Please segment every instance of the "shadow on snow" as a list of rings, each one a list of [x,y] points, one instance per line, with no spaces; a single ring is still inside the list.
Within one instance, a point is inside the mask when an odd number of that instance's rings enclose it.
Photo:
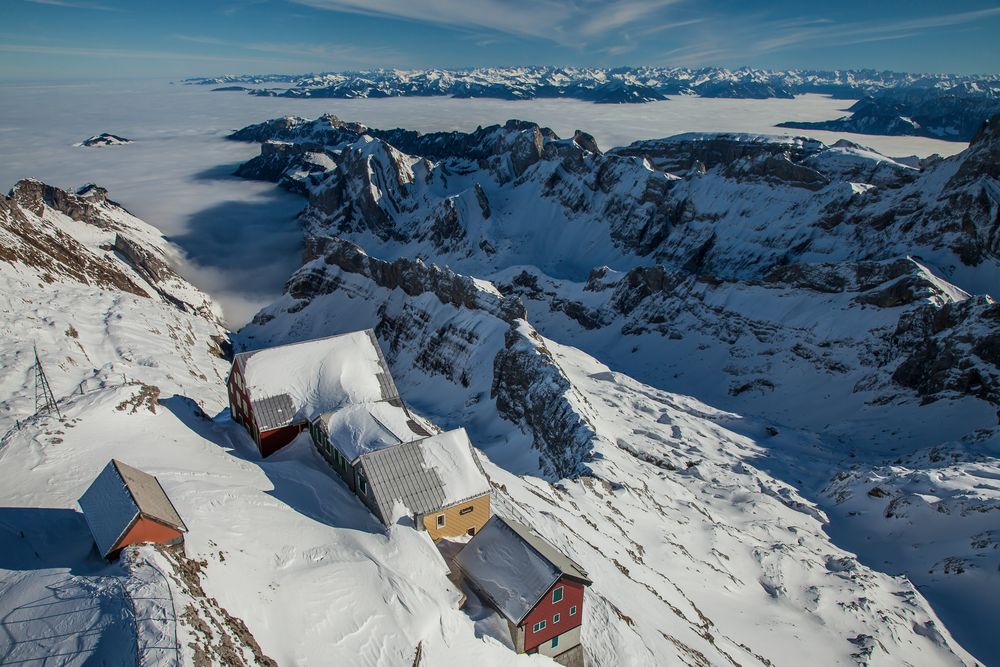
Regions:
[[[228,408],[210,419],[192,399],[176,395],[159,402],[186,426],[201,437],[227,451],[230,455],[259,467],[274,487],[267,493],[303,516],[332,527],[376,534],[385,532],[382,525],[336,475],[313,447],[306,431],[284,448],[265,459],[260,456],[255,444],[243,427],[231,420]]]

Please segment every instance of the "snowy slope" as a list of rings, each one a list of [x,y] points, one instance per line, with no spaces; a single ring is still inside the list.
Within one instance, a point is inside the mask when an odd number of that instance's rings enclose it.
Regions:
[[[660,391],[612,371],[580,351],[539,338],[525,321],[513,319],[507,333],[494,305],[479,306],[476,297],[449,302],[450,292],[434,291],[425,274],[411,266],[409,282],[392,287],[378,283],[400,263],[350,271],[340,267],[342,244],[322,244],[330,254],[315,259],[290,280],[288,296],[264,311],[241,334],[249,340],[276,343],[312,336],[315,330],[376,326],[402,394],[443,424],[468,424],[474,441],[493,461],[487,471],[500,488],[494,500],[497,511],[532,525],[594,575],[584,633],[588,652],[596,664],[657,664],[665,655],[690,660],[726,661],[727,652],[742,664],[781,664],[817,645],[837,663],[892,664],[923,661],[960,664],[969,659],[909,582],[870,570],[833,543],[823,530],[829,523],[825,511],[802,493],[818,494],[823,470],[834,470],[847,455],[829,451],[818,437],[715,409],[690,398]],[[575,451],[563,431],[561,440],[544,431],[556,419],[530,420],[535,404],[504,412],[500,400],[508,386],[529,399],[538,388],[529,380],[548,362],[553,374],[538,373],[544,385],[565,388],[538,401],[575,415],[589,434]],[[823,464],[805,486],[800,471],[789,472],[804,454]],[[528,340],[545,353],[515,364],[502,363]],[[525,432],[543,457],[537,467],[526,454]],[[432,362],[443,357],[450,361],[442,367]]]
[[[852,143],[828,147],[811,140],[753,135],[687,135],[601,152],[583,133],[562,141],[543,128],[516,121],[466,134],[428,135],[368,129],[327,116],[312,122],[286,118],[246,129],[253,141],[278,135],[287,147],[277,165],[254,160],[243,168],[269,167],[272,177],[308,197],[306,263],[286,285],[286,294],[240,333],[246,344],[298,340],[327,331],[376,326],[402,392],[416,396],[415,405],[444,425],[469,425],[474,441],[508,472],[573,485],[608,458],[599,386],[573,377],[546,339],[564,344],[567,359],[586,352],[629,382],[696,398],[757,425],[751,433],[729,426],[759,449],[733,497],[757,500],[761,493],[815,519],[808,532],[826,549],[853,549],[875,579],[902,573],[913,579],[961,643],[989,662],[998,652],[996,641],[978,623],[997,562],[982,523],[996,522],[996,488],[976,481],[997,471],[995,451],[982,449],[977,475],[950,474],[958,495],[976,499],[976,512],[951,512],[941,538],[923,536],[918,521],[895,521],[895,542],[914,545],[905,555],[879,547],[886,527],[878,520],[858,520],[852,505],[829,490],[846,470],[889,470],[887,497],[907,497],[910,476],[932,475],[920,451],[939,447],[945,457],[995,436],[1000,367],[996,352],[998,307],[990,293],[1000,272],[996,242],[998,121],[987,124],[967,151],[949,160],[904,164]],[[659,446],[681,436],[652,428],[610,441],[671,473],[686,470],[690,460],[674,460],[661,448],[635,448],[647,430]],[[848,635],[843,625],[834,634],[851,638],[860,659],[878,660],[879,640],[867,630]],[[302,170],[298,150],[321,148],[332,168],[310,157]],[[752,577],[779,599],[785,594],[770,574]],[[391,145],[393,139],[433,155],[422,160]],[[798,611],[812,613],[814,604],[793,595]],[[607,477],[610,486],[630,483],[626,474]],[[923,621],[906,630],[934,636]],[[909,471],[890,462],[912,460]],[[922,601],[912,588],[901,597]],[[794,650],[784,644],[778,661]],[[636,521],[635,507],[621,515]]]
[[[403,396],[415,396],[418,407],[450,411],[433,416],[473,425],[473,438],[493,461],[486,468],[498,488],[496,510],[530,524],[585,567],[596,581],[588,596],[584,641],[593,664],[659,664],[670,655],[681,661],[727,662],[727,654],[741,664],[783,664],[796,655],[822,650],[832,664],[869,664],[927,663],[962,664],[972,660],[953,640],[910,583],[874,572],[831,543],[823,531],[826,514],[770,471],[775,437],[768,435],[765,424],[714,409],[689,398],[659,391],[615,373],[581,352],[546,341],[540,342],[572,389],[565,400],[595,429],[585,465],[564,479],[514,475],[509,470],[524,469],[523,444],[513,424],[498,432],[503,424],[485,396],[458,408],[450,402],[461,397],[460,380],[453,384],[412,364],[434,348],[419,332],[407,332],[393,342],[387,337],[400,332],[391,292],[372,285],[363,293],[357,275],[352,287],[317,298],[289,315],[272,308],[251,330],[257,342],[264,336],[310,335],[300,325],[335,322],[334,313],[356,313],[347,326],[356,326],[364,302],[396,323],[379,329]],[[462,320],[466,330],[484,330],[494,318],[490,313],[448,305],[429,295],[406,303],[414,322],[428,322],[430,329]],[[467,358],[460,348],[452,348],[459,366],[475,378],[496,374],[488,354]],[[777,437],[791,459],[802,449],[822,450],[814,437],[792,432]]]
[[[644,146],[645,155],[602,155],[584,133],[563,141],[532,124],[518,123],[433,141],[438,151],[480,151],[427,160],[369,136],[318,147],[294,143],[272,172],[309,197],[305,264],[287,283],[285,293],[234,338],[240,350],[374,327],[404,401],[446,429],[463,427],[483,454],[497,512],[528,524],[583,566],[594,579],[585,608],[584,649],[591,664],[801,664],[802,656],[820,655],[825,664],[970,664],[1000,655],[992,633],[975,621],[995,615],[997,475],[994,344],[998,306],[978,288],[996,276],[994,139],[989,135],[966,154],[919,171],[855,147],[807,145],[795,156],[784,141],[710,137]],[[464,613],[438,550],[404,520],[385,530],[328,470],[305,436],[265,461],[227,414],[219,320],[210,301],[166,269],[169,249],[160,236],[97,194],[69,195],[29,181],[3,201],[5,309],[0,404],[0,529],[15,548],[0,558],[0,654],[6,661],[66,653],[72,662],[172,664],[173,657],[149,646],[177,632],[185,665],[235,642],[236,664],[440,664],[544,662],[511,654],[495,622],[474,603]],[[111,456],[158,476],[188,527],[186,557],[151,549],[135,549],[123,566],[98,561],[74,501]],[[20,419],[33,410],[30,341],[37,342],[65,418]],[[125,588],[164,613],[170,599],[178,622],[149,622],[135,638]],[[65,619],[54,623],[32,604],[50,594],[57,600]],[[143,597],[152,568],[164,570],[168,584]],[[666,158],[692,161],[681,174],[660,171]],[[954,206],[964,206],[970,224],[955,225]],[[720,149],[740,154],[709,164]],[[204,627],[230,629],[211,640]]]
[[[113,269],[145,292],[143,296],[97,280],[87,272],[41,279],[50,267],[0,261],[5,298],[0,357],[5,369],[0,418],[0,530],[5,547],[0,554],[0,652],[1,662],[62,656],[63,663],[176,664],[176,653],[155,648],[178,633],[182,664],[196,664],[196,655],[230,656],[231,664],[268,664],[266,655],[282,664],[410,664],[418,651],[427,663],[460,662],[506,665],[515,657],[499,643],[477,638],[472,620],[457,609],[459,593],[446,578],[447,567],[426,534],[401,524],[386,531],[333,475],[304,438],[263,463],[247,433],[227,419],[224,378],[227,368],[213,337],[223,332],[214,319],[160,297],[123,258],[100,249],[97,239],[106,233],[93,224],[116,221],[138,236],[152,231],[137,221],[113,216],[81,222],[48,205],[38,215],[14,205],[20,231],[30,226],[38,239],[54,224],[69,237],[54,237],[43,246],[56,258],[87,252],[106,276]],[[186,559],[145,550],[133,555],[137,572],[101,561],[75,501],[112,457],[156,475],[187,525]],[[31,342],[36,343],[63,415],[24,419],[32,410]],[[152,566],[164,572],[169,584],[158,584]],[[159,246],[143,242],[142,248],[151,253]],[[136,639],[135,616],[143,628]]]

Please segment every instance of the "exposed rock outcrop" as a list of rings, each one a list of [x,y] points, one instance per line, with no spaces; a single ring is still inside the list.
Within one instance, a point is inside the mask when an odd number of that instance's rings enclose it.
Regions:
[[[112,224],[102,216],[90,199],[61,190],[34,180],[23,180],[16,184],[8,196],[0,197],[0,259],[12,263],[20,263],[38,270],[44,279],[51,282],[60,275],[81,283],[116,289],[144,297],[150,296],[111,256],[96,254],[64,231],[42,220],[46,207],[62,212],[74,220],[109,230]]]
[[[89,147],[98,147],[122,145],[133,143],[132,140],[123,137],[108,133],[100,133],[102,134],[92,136],[79,144],[80,146]]]
[[[533,434],[535,447],[542,452],[542,464],[558,477],[573,476],[577,471],[580,463],[592,448],[596,432],[569,395],[574,392],[572,386],[553,359],[540,336],[525,322],[515,323],[507,333],[504,346],[495,359],[491,396],[496,400],[497,410],[501,416],[517,424],[521,424]]]
[[[331,237],[314,237],[307,240],[304,252],[306,266],[292,277],[286,285],[286,292],[294,298],[305,301],[335,291],[339,286],[338,280],[326,271],[326,267],[336,267],[346,272],[363,276],[381,287],[391,290],[399,290],[412,297],[429,293],[434,295],[441,303],[489,313],[506,322],[527,316],[520,301],[483,288],[480,281],[421,261],[402,258],[390,262],[371,257],[358,246],[341,238]]]
[[[117,290],[143,297],[158,297],[181,310],[199,314],[215,322],[220,321],[220,314],[207,296],[180,278],[170,266],[166,253],[166,242],[157,231],[133,217],[118,204],[108,199],[106,189],[90,184],[73,193],[29,179],[17,182],[8,196],[0,197],[0,261],[23,264],[34,269],[50,284],[63,277],[86,285]],[[83,237],[76,237],[50,219],[52,211],[92,230]]]
[[[746,158],[769,157],[787,154],[791,160],[798,161],[822,149],[824,145],[817,140],[803,137],[787,137],[766,135],[693,133],[687,133],[663,139],[637,141],[627,146],[610,150],[609,154],[646,158],[659,169],[673,173],[684,173],[699,165],[707,169],[719,166],[727,166]]]
[[[902,316],[894,333],[894,342],[907,356],[891,375],[894,381],[915,391],[927,401],[936,400],[951,392],[955,395],[970,395],[1000,406],[1000,305],[988,296],[979,296],[938,308],[928,305]]]

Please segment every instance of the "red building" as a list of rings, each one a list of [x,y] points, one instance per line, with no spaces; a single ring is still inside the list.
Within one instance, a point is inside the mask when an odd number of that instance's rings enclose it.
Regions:
[[[262,456],[266,457],[288,444],[318,416],[333,410],[349,402],[373,402],[398,399],[398,394],[373,331],[367,330],[236,354],[227,383],[232,419],[245,427],[255,442]]]
[[[581,638],[585,591],[591,582],[583,569],[525,526],[511,520],[493,516],[456,557],[455,561],[471,589],[506,619],[516,651],[520,653],[542,653],[565,665],[583,665]]]
[[[124,547],[132,544],[149,542],[171,544],[182,542],[186,527],[169,499],[155,477],[116,460],[112,460],[103,470],[80,499],[79,503],[102,556],[114,559]]]

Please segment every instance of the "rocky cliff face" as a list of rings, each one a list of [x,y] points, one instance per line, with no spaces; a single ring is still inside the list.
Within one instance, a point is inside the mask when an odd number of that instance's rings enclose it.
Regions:
[[[467,271],[478,272],[523,263],[565,276],[571,269],[580,280],[595,264],[624,265],[630,257],[650,257],[670,267],[736,279],[760,278],[775,266],[802,261],[888,260],[914,252],[942,267],[946,277],[961,267],[998,262],[995,179],[977,180],[977,174],[989,175],[996,138],[985,130],[965,154],[918,168],[892,160],[848,141],[829,147],[807,139],[735,135],[690,135],[638,143],[602,154],[581,132],[572,140],[560,140],[543,128],[515,121],[465,135],[421,135],[405,144],[428,153],[408,152],[388,142],[396,132],[365,131],[376,139],[359,139],[338,120],[325,117],[319,121],[274,124],[264,135],[293,143],[264,146],[255,177],[279,178],[287,187],[309,192],[310,204],[303,217],[314,233],[357,234],[371,231],[383,244],[376,250],[388,256],[403,242],[413,251],[441,257]],[[526,232],[533,219],[543,220],[548,246],[543,254]]]
[[[672,366],[670,349],[706,348],[710,339],[725,344],[717,377],[729,379],[729,394],[736,398],[749,391],[791,401],[801,387],[787,371],[801,365],[811,375],[825,376],[872,404],[898,401],[900,387],[914,390],[925,402],[970,395],[1000,406],[996,377],[1000,368],[993,354],[996,304],[989,296],[974,298],[942,281],[914,260],[893,261],[784,266],[751,283],[724,281],[708,276],[693,276],[661,266],[643,266],[620,274],[604,268],[593,271],[577,298],[566,296],[573,291],[551,279],[524,271],[497,286],[504,293],[521,297],[528,306],[529,317],[546,334],[576,326],[575,343],[606,356],[618,356],[631,337],[637,346],[651,335],[661,339],[657,346],[666,358],[623,360],[635,374],[663,373]],[[791,322],[787,314],[799,311]]]
[[[824,148],[821,142],[803,137],[787,137],[730,133],[713,134],[689,133],[663,139],[637,141],[625,147],[613,149],[610,153],[618,155],[640,157],[647,159],[660,170],[676,173],[684,173],[694,168],[711,169],[718,166],[728,166],[737,161],[747,158],[785,156],[796,163]]]
[[[108,222],[98,214],[96,207],[88,198],[71,194],[36,181],[19,181],[7,196],[0,198],[0,219],[4,242],[0,248],[0,258],[11,263],[19,263],[38,270],[44,280],[52,282],[58,274],[82,283],[117,289],[142,296],[149,296],[123,269],[112,257],[96,255],[73,237],[42,219],[47,207],[63,212],[72,219],[108,228]]]
[[[575,476],[580,470],[580,464],[590,455],[597,435],[594,428],[579,408],[572,395],[577,393],[546,347],[543,339],[525,322],[520,322],[507,331],[503,347],[494,359],[491,397],[495,399],[498,414],[509,421],[526,427],[533,435],[535,448],[540,451],[542,467],[559,478]]]
[[[27,267],[36,272],[48,283],[66,279],[103,289],[117,290],[139,296],[161,299],[182,310],[198,314],[218,322],[218,309],[207,296],[179,277],[169,265],[169,245],[155,229],[136,219],[118,204],[108,199],[106,189],[88,184],[73,194],[35,180],[22,180],[15,185],[7,196],[0,197],[0,260]],[[62,216],[78,225],[66,225]]]
[[[925,305],[902,316],[891,340],[906,356],[893,373],[892,377],[897,383],[913,389],[928,402],[949,394],[974,396],[1000,407],[1000,305],[986,295],[936,308],[932,305]]]
[[[469,133],[449,132],[422,133],[403,129],[382,130],[368,127],[360,123],[346,122],[330,113],[311,121],[296,116],[274,119],[238,130],[230,135],[231,140],[261,143],[273,141],[332,147],[355,142],[365,135],[384,141],[402,152],[437,160],[454,157],[476,160],[484,159],[516,148],[519,133],[527,132],[529,136],[525,143],[541,146],[542,140],[558,138],[550,129],[540,127],[533,123],[511,120],[502,126],[494,125]]]
[[[336,284],[328,282],[331,277],[329,267],[370,279],[377,286],[390,290],[400,290],[412,298],[424,294],[433,294],[442,303],[465,309],[485,312],[509,323],[526,316],[525,310],[518,300],[502,296],[483,282],[421,261],[402,258],[389,262],[368,256],[359,246],[337,237],[313,237],[306,242],[304,258],[311,270],[300,270],[288,281],[286,292],[294,298],[307,301],[324,294],[330,294],[336,290]]]

